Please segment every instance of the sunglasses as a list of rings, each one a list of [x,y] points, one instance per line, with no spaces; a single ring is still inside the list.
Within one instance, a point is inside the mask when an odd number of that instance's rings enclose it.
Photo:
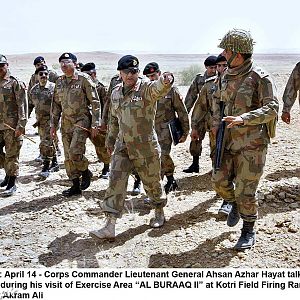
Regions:
[[[227,67],[227,64],[217,64],[217,66]]]
[[[129,69],[125,69],[121,70],[127,75],[130,73],[133,74],[133,75],[138,73],[139,71],[139,69],[135,68],[127,68]]]
[[[42,75],[48,76],[49,73],[47,72],[42,72],[42,71],[37,74],[40,76],[44,76]]]

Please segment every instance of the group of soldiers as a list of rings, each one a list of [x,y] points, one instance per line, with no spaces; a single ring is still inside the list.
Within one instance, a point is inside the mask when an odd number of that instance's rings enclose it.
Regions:
[[[59,76],[48,68],[43,57],[35,58],[34,63],[36,70],[32,76],[28,88],[28,110],[24,83],[10,75],[6,57],[0,54],[0,164],[5,170],[6,175],[0,186],[6,188],[1,196],[11,196],[16,190],[15,182],[19,168],[19,155],[28,115],[35,109],[38,131],[40,138],[40,152],[43,159],[43,168],[39,175],[45,178],[52,172],[58,170],[57,158],[58,144],[57,131],[60,127],[65,157],[64,164],[72,186],[63,192],[64,197],[79,195],[90,186],[92,174],[85,154],[87,137],[94,143],[98,159],[104,163],[101,178],[110,178],[101,207],[106,216],[106,223],[101,229],[91,231],[90,235],[98,239],[115,240],[115,221],[122,216],[129,175],[135,175],[134,193],[139,193],[141,181],[147,195],[147,202],[154,210],[154,215],[150,222],[150,227],[157,228],[165,224],[164,210],[168,193],[179,188],[174,176],[175,167],[171,155],[172,137],[169,128],[170,122],[178,118],[182,128],[179,143],[185,142],[190,130],[188,113],[192,110],[190,151],[193,163],[183,171],[187,173],[199,173],[199,159],[202,149],[202,142],[207,131],[209,135],[212,168],[211,179],[214,190],[224,200],[218,212],[227,216],[227,226],[235,226],[242,217],[243,224],[240,236],[235,246],[236,250],[250,248],[256,243],[254,226],[258,215],[258,203],[255,194],[265,163],[268,144],[274,133],[279,106],[273,83],[268,73],[253,65],[252,57],[254,41],[248,31],[233,29],[224,36],[219,46],[224,51],[218,56],[209,56],[204,62],[206,73],[197,75],[193,81],[184,100],[174,83],[174,75],[168,72],[162,73],[157,62],[150,62],[145,67],[141,78],[138,58],[127,54],[118,61],[117,69],[120,73],[112,78],[108,90],[97,80],[95,63],[79,64],[75,55],[71,53],[64,53],[58,58],[63,75]],[[283,97],[284,105],[282,121],[290,123],[290,111],[300,87],[300,67],[298,63],[289,80]],[[217,150],[222,159],[220,165],[214,164]],[[167,179],[166,186],[161,186],[164,175]]]

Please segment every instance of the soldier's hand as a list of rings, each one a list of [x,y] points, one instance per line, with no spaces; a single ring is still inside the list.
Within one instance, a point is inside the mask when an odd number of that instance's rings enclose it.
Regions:
[[[98,128],[96,127],[92,127],[91,130],[91,137],[94,138],[98,135]]]
[[[231,128],[235,126],[244,124],[244,120],[239,116],[227,116],[223,118],[222,121],[228,122],[227,128]]]
[[[282,121],[286,123],[286,124],[290,124],[290,117],[291,117],[289,112],[283,112],[281,116]]]
[[[188,136],[183,135],[179,140],[179,143],[184,143],[186,141],[187,137]]]
[[[163,78],[163,82],[166,84],[172,84],[174,81],[174,77],[172,73],[168,72],[165,72],[162,74]]]
[[[107,130],[107,125],[105,123],[101,124],[101,126],[99,127],[99,131],[104,132],[108,131]]]
[[[23,131],[24,130],[16,129],[15,132],[15,137],[18,137],[24,134]]]
[[[50,136],[53,138],[57,137],[56,136],[56,128],[54,127],[50,127]]]
[[[199,135],[197,130],[193,129],[192,130],[192,131],[190,135],[193,142],[194,141],[195,141],[199,139]]]

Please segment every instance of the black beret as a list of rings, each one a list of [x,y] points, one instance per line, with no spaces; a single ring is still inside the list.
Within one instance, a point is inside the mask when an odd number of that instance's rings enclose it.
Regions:
[[[151,62],[147,64],[144,69],[143,74],[143,75],[147,75],[151,74],[155,72],[159,72],[160,71],[159,69],[159,65],[155,62]]]
[[[226,58],[224,58],[226,57],[221,54],[219,54],[216,60],[216,64],[222,62],[227,62]]]
[[[38,67],[35,72],[36,76],[40,71],[45,71],[49,72],[48,67],[45,65],[41,65],[43,66]]]
[[[38,63],[45,62],[45,61],[44,57],[40,56],[39,56],[35,58],[33,62],[34,65],[37,65]]]
[[[90,62],[85,64],[81,67],[81,71],[84,72],[95,72],[96,70],[95,71],[96,67],[95,64],[92,62]]]
[[[216,65],[216,61],[217,57],[215,56],[210,56],[206,58],[204,62],[204,65],[207,66],[211,66]]]
[[[127,56],[123,56],[118,62],[118,65],[117,70],[122,70],[131,68],[132,69],[138,69],[139,65],[139,63],[138,59],[134,56],[130,55],[125,55]]]
[[[64,59],[70,59],[74,62],[77,62],[77,58],[74,54],[70,53],[63,53],[59,58],[59,62]]]
[[[4,55],[0,54],[0,64],[6,64],[7,63],[7,59],[5,55],[4,57]]]

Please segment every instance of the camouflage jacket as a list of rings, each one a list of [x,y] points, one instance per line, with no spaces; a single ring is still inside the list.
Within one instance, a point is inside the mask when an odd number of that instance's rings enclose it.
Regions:
[[[119,74],[115,74],[111,79],[107,93],[107,100],[103,108],[102,117],[102,121],[104,124],[108,124],[109,115],[110,109],[111,97],[112,91],[116,85],[120,84],[122,81],[122,80]]]
[[[210,130],[212,126],[212,108],[213,94],[217,89],[217,81],[216,83],[217,76],[213,76],[206,79],[204,84],[200,92],[200,94],[194,106],[191,119],[191,125],[192,129],[205,128],[208,130]]]
[[[283,108],[282,112],[290,112],[293,105],[297,97],[297,93],[300,89],[300,62],[298,63],[297,63],[290,76],[286,85],[282,99],[283,101]]]
[[[61,114],[62,114],[62,121],[68,121],[69,124],[74,124],[80,122],[81,126],[96,127],[100,125],[100,100],[95,85],[89,75],[76,71],[75,72],[71,80],[69,80],[64,74],[57,79],[55,87],[51,110],[51,126],[57,128]],[[89,106],[91,106],[91,113],[89,107]]]
[[[108,97],[107,89],[106,88],[97,78],[94,82],[96,85],[96,87],[98,94],[100,102],[101,110],[101,114],[103,114],[104,108],[104,107],[106,104]]]
[[[113,90],[111,97],[111,109],[109,123],[109,128],[106,139],[106,147],[111,148],[115,147],[115,153],[127,149],[128,153],[130,159],[139,159],[156,155],[160,152],[160,147],[158,143],[157,135],[154,128],[154,123],[156,111],[156,102],[167,94],[170,90],[172,85],[163,83],[163,79],[161,76],[158,80],[150,82],[139,78],[135,86],[124,95],[123,92],[123,83],[116,86]]]
[[[269,143],[270,139],[268,134],[266,124],[277,117],[279,106],[278,100],[275,94],[276,89],[271,79],[268,74],[258,67],[253,67],[251,59],[247,59],[241,66],[226,70],[221,79],[221,89],[218,89],[214,95],[213,110],[213,126],[218,127],[220,120],[220,99],[224,102],[225,106],[224,113],[225,116],[241,116],[244,121],[243,125],[233,127],[229,129],[226,127],[224,136],[225,140],[225,147],[234,151],[239,151],[243,149],[254,149],[261,145]]]
[[[9,129],[3,124],[5,123],[14,128],[20,130],[24,130],[26,125],[27,120],[26,113],[27,107],[26,94],[25,90],[26,88],[24,82],[18,81],[15,77],[11,76],[9,70],[4,78],[0,78],[0,130]]]
[[[184,102],[188,112],[189,113],[194,105],[200,93],[201,89],[205,83],[205,80],[210,77],[207,76],[207,72],[205,72],[204,75],[198,74],[196,76],[190,86],[186,95],[185,100]]]
[[[171,143],[172,142],[168,126],[168,123],[175,118],[177,114],[182,126],[184,133],[183,135],[186,136],[189,134],[189,120],[187,111],[185,106],[183,102],[183,98],[179,92],[178,87],[172,87],[169,93],[164,97],[160,99],[157,103],[157,109],[155,119],[155,129],[158,135],[159,141],[163,140],[167,140]]]
[[[32,74],[28,85],[27,97],[28,99],[28,110],[31,112],[33,108],[32,105],[33,105],[31,99],[30,93],[29,93],[34,85],[35,85],[39,82],[38,79],[38,75],[34,74]],[[59,77],[55,71],[51,70],[49,70],[49,81],[55,83],[58,78]]]
[[[42,87],[39,83],[33,86],[29,93],[32,103],[32,104],[35,109],[36,118],[39,123],[43,122],[44,121],[50,120],[50,118],[51,104],[54,93],[55,84],[51,82],[47,81],[46,85]],[[32,108],[29,108],[28,115],[29,117],[32,111]]]

